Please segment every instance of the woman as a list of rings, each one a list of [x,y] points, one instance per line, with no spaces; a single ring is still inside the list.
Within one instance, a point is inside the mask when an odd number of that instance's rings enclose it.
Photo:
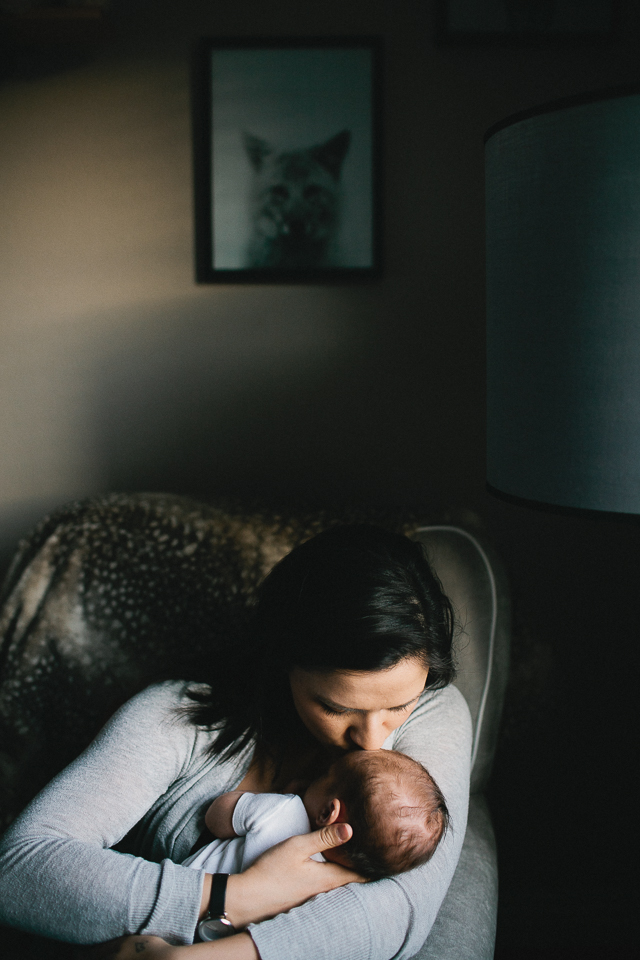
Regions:
[[[174,681],[149,688],[122,707],[82,756],[50,784],[11,827],[0,846],[0,921],[84,945],[108,941],[127,933],[145,934],[134,949],[159,946],[154,936],[175,944],[191,944],[198,921],[208,912],[211,877],[179,865],[197,842],[206,808],[215,795],[233,789],[276,791],[317,776],[344,750],[388,748],[401,750],[424,764],[443,790],[453,825],[429,864],[401,876],[369,884],[354,884],[355,876],[337,865],[308,861],[310,854],[344,842],[350,833],[344,826],[292,840],[262,856],[245,874],[229,878],[225,912],[238,933],[216,943],[191,946],[189,952],[236,960],[281,960],[283,944],[288,958],[389,958],[414,956],[426,938],[451,879],[465,834],[469,771],[470,721],[465,701],[451,683],[451,609],[417,544],[373,526],[347,525],[326,531],[294,550],[267,577],[261,589],[249,641],[240,655],[219,665],[208,689]]]

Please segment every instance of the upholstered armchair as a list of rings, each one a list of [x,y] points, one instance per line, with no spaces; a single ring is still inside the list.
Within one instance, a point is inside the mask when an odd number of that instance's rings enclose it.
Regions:
[[[198,678],[203,662],[242,630],[250,599],[261,579],[293,546],[327,526],[352,518],[324,516],[301,519],[232,511],[164,495],[115,495],[69,505],[47,518],[20,544],[0,597],[0,832],[41,787],[85,746],[116,707],[150,682],[171,677]],[[490,773],[507,672],[509,625],[508,599],[500,564],[473,534],[455,526],[403,526],[403,532],[420,540],[453,603],[459,625],[456,641],[459,686],[469,705],[474,725],[472,788],[469,822],[460,863],[431,935],[417,957],[486,960],[493,956],[497,902],[496,850],[491,821],[482,793]],[[28,936],[6,932],[9,958],[44,955]],[[47,942],[45,957],[68,956],[62,946]]]

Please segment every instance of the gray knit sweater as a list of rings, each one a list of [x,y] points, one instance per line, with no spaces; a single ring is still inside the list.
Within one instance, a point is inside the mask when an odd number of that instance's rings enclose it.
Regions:
[[[204,814],[213,797],[236,787],[248,770],[252,749],[226,763],[206,755],[213,733],[200,730],[177,715],[175,708],[184,701],[185,682],[169,682],[152,686],[125,704],[111,719],[90,746],[36,797],[0,840],[0,922],[80,945],[101,942],[129,933],[152,933],[177,944],[193,942],[204,874],[181,865],[202,830]],[[471,724],[464,698],[453,686],[439,691],[425,692],[410,718],[389,737],[384,747],[398,749],[425,764],[443,791],[453,824],[429,864],[402,875],[368,884],[351,884],[320,896],[287,913],[249,928],[262,960],[334,960],[384,960],[413,957],[427,937],[456,866],[465,833],[468,797]],[[111,850],[131,831],[128,841],[136,856]]]

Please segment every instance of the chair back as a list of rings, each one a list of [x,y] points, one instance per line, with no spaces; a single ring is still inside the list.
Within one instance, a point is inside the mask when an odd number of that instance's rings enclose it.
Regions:
[[[471,791],[476,792],[484,788],[488,780],[497,743],[497,736],[508,672],[510,633],[510,602],[506,578],[501,564],[492,549],[470,532],[455,526],[436,525],[417,528],[411,535],[425,546],[428,558],[453,606],[456,622],[454,647],[457,664],[456,685],[464,695],[471,713],[473,732]]]
[[[167,678],[204,679],[199,673],[221,648],[241,636],[251,598],[264,575],[294,546],[336,521],[335,516],[298,519],[234,512],[172,496],[142,494],[109,496],[70,504],[43,520],[21,544],[0,596],[0,832],[46,782],[88,744],[111,713],[124,701],[151,682]],[[475,724],[473,789],[482,787],[489,773],[506,673],[507,603],[499,568],[476,538],[459,528],[438,526],[415,529],[412,534],[423,542],[463,627],[456,639],[460,669],[458,683],[469,704]]]

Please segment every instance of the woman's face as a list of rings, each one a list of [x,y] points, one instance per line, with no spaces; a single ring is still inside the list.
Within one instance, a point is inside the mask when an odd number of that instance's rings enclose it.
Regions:
[[[297,667],[290,672],[290,682],[294,704],[302,721],[315,738],[322,743],[345,750],[363,749],[372,750],[379,749],[390,734],[410,716],[425,686],[428,670],[420,660],[407,658],[388,669],[372,671],[334,671],[329,673],[310,671]]]

